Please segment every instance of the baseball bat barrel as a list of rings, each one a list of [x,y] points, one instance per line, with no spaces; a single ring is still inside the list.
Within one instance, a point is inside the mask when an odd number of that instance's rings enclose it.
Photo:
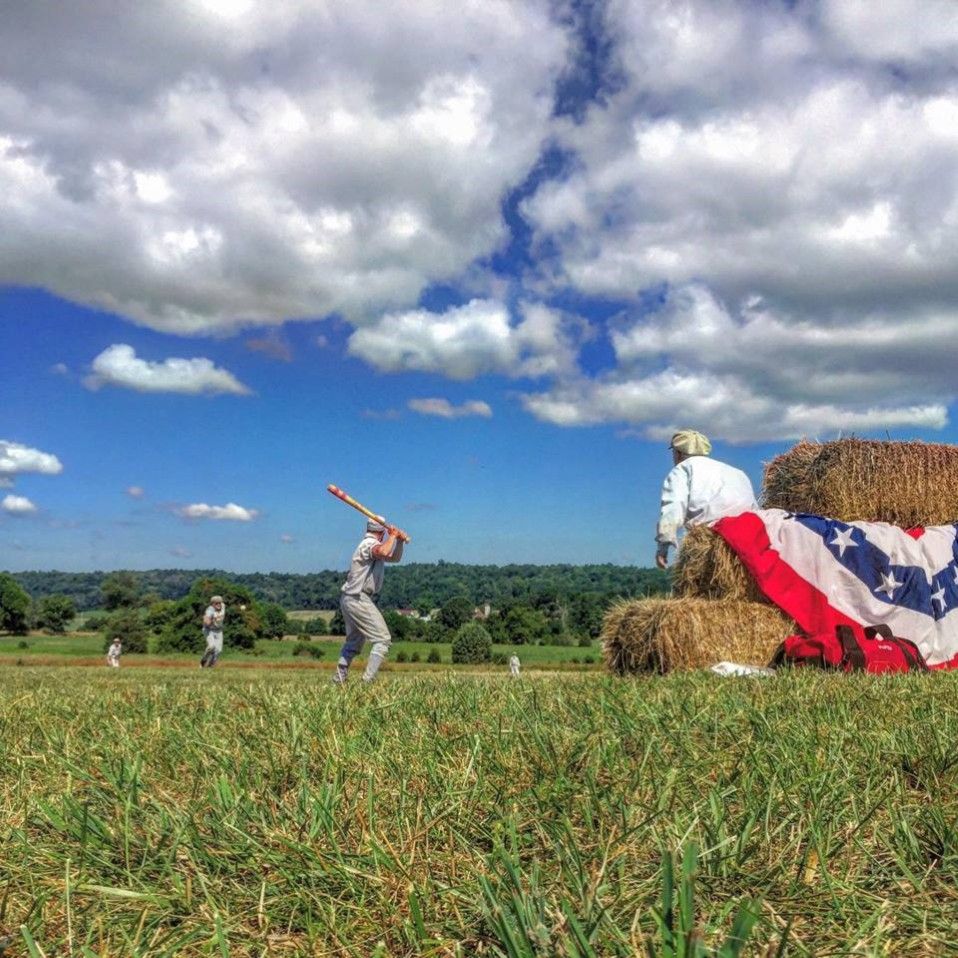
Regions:
[[[369,518],[385,526],[390,525],[385,518],[373,512],[338,487],[333,484],[329,484],[327,488],[330,493]],[[410,537],[405,533],[398,529],[398,537],[408,544],[411,540]]]

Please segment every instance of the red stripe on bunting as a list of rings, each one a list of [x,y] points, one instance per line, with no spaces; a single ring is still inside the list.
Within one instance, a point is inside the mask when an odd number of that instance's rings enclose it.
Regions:
[[[713,527],[729,544],[743,563],[764,595],[793,619],[806,634],[826,633],[833,634],[836,625],[862,625],[831,606],[826,595],[795,572],[789,564],[782,560],[777,550],[772,547],[763,520],[754,513],[744,513],[738,516],[721,519]]]
[[[757,514],[749,512],[737,516],[724,518],[713,524],[713,529],[721,535],[734,551],[752,576],[760,590],[769,600],[793,619],[806,634],[827,633],[832,635],[837,625],[864,626],[870,624],[855,621],[831,606],[826,595],[795,572],[772,546],[762,519]],[[952,659],[928,667],[933,670],[945,670],[958,668],[958,653]],[[907,530],[917,539],[924,533],[924,529]]]

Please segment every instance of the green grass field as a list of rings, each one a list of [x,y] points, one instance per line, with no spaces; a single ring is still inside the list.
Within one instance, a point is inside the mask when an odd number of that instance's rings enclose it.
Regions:
[[[143,955],[558,956],[705,955],[756,916],[742,955],[953,955],[958,929],[958,676],[855,677],[803,673],[764,680],[723,680],[706,674],[627,680],[591,675],[470,676],[453,672],[392,674],[375,686],[331,687],[316,670],[83,669],[24,666],[0,668],[0,936],[11,939],[6,954]],[[695,846],[700,850],[692,894],[690,869],[660,923],[666,864]]]
[[[100,634],[79,632],[56,636],[34,633],[26,637],[0,635],[0,663],[10,664],[19,660],[28,665],[34,658],[45,662],[58,661],[67,664],[105,665],[104,640]],[[319,660],[308,656],[293,656],[297,644],[295,639],[258,641],[255,652],[226,649],[220,663],[222,667],[239,666],[247,667],[267,663],[277,663],[307,667],[321,662],[331,668],[336,659],[342,640],[341,636],[312,639],[310,645],[323,651]],[[601,652],[597,643],[589,648],[570,646],[520,646],[494,645],[493,652],[507,657],[515,651],[524,666],[530,668],[574,667],[589,668],[583,661],[587,656],[593,659],[592,668],[600,668]],[[425,663],[431,651],[438,651],[445,666],[451,665],[451,647],[450,643],[393,642],[386,670],[426,669],[435,667]],[[191,666],[198,661],[198,655],[173,653],[160,656],[124,654],[122,665],[137,666],[152,664]],[[408,659],[417,652],[421,662],[404,664],[396,661],[401,651]],[[484,668],[503,671],[504,665],[491,665]],[[357,661],[363,661],[368,651],[367,647]]]
[[[327,623],[331,621],[334,616],[334,611],[326,610],[294,610],[287,612],[288,618],[300,621],[306,621],[318,618],[323,620]]]

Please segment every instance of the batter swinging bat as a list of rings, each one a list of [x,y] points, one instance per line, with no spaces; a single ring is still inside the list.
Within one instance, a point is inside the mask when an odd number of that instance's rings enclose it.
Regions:
[[[369,518],[385,526],[389,527],[389,525],[383,517],[376,514],[351,497],[338,487],[330,483],[327,487],[328,491],[342,501],[356,509]],[[397,529],[396,533],[397,537],[407,543],[412,542],[410,538],[405,532]]]

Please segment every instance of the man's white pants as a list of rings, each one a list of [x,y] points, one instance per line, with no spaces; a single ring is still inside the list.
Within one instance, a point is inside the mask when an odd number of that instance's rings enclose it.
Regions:
[[[346,628],[346,637],[340,652],[339,665],[347,669],[352,660],[362,649],[365,641],[373,642],[366,670],[366,679],[374,677],[381,663],[387,655],[391,642],[391,637],[383,617],[370,595],[362,593],[358,595],[342,595],[341,608]]]
[[[211,666],[215,664],[223,648],[223,631],[208,631],[206,634],[206,650],[200,664],[207,664]]]

